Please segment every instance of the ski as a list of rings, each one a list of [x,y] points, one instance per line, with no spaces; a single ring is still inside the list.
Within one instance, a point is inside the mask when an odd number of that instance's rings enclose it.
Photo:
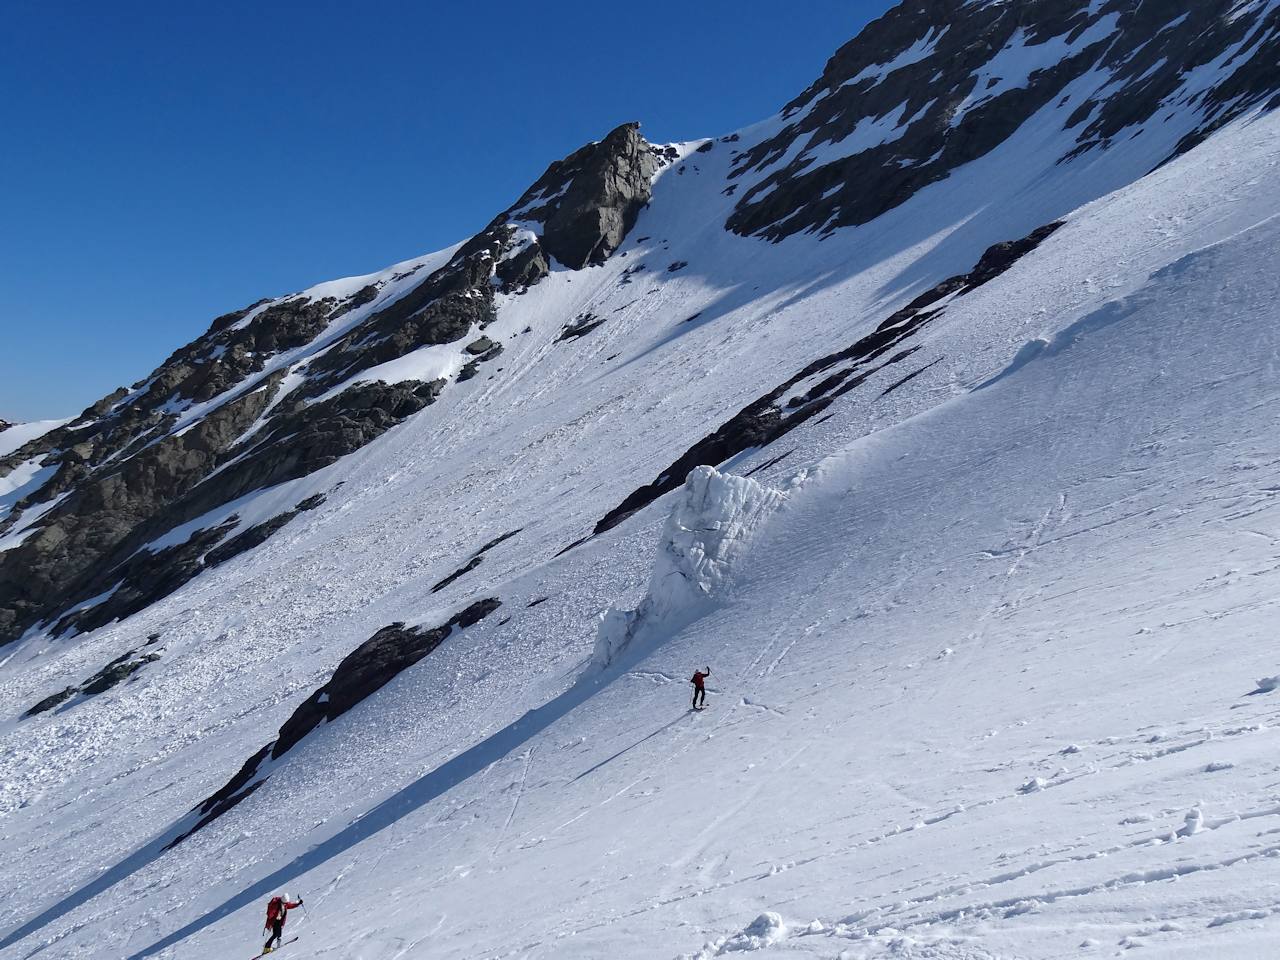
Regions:
[[[277,946],[270,951],[264,951],[253,957],[249,960],[261,960],[259,959],[268,955],[268,954],[277,952],[285,946],[296,941],[299,936],[295,936],[286,940],[282,940]]]

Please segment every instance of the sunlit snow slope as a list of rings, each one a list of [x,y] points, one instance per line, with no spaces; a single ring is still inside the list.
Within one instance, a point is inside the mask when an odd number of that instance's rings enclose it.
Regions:
[[[1280,459],[1275,447],[1280,339],[1280,114],[1249,111],[1152,172],[1195,125],[1182,113],[1137,137],[1057,163],[1075,137],[1061,122],[1079,104],[1054,102],[993,149],[868,222],[768,241],[724,230],[737,199],[724,192],[734,149],[780,136],[781,117],[706,149],[679,145],[626,239],[600,266],[554,269],[524,293],[502,292],[485,335],[505,348],[423,409],[333,464],[225,504],[156,539],[157,549],[221,522],[241,531],[324,493],[257,547],[210,568],[128,618],[70,636],[40,625],[0,652],[1,957],[247,959],[258,951],[265,899],[285,889],[307,900],[290,918],[287,957],[346,958],[865,957],[995,958],[1112,955],[1138,945],[1164,957],[1270,957],[1280,924],[1280,799],[1275,795],[1280,663],[1271,635],[1280,583]],[[322,712],[343,659],[391,623],[434,628],[490,597],[502,604],[471,625],[443,630],[436,647],[334,720],[320,720],[284,752],[251,762],[263,746],[283,743],[307,704]],[[794,378],[775,400],[783,418],[823,399],[821,414],[671,481],[666,495],[600,521],[745,407]],[[807,373],[806,364],[849,348],[950,277],[969,277],[881,330],[886,337],[929,310],[920,333],[863,362],[857,351]],[[979,280],[984,250],[1065,221]],[[417,356],[413,380],[458,373],[457,348]],[[244,769],[232,803],[198,830],[199,806]],[[712,667],[708,710],[689,712],[690,673]],[[97,695],[85,685],[119,657],[137,668]],[[577,336],[564,329],[586,315],[605,322]],[[847,392],[822,383],[855,363]],[[28,717],[31,706],[65,689],[67,698]]]

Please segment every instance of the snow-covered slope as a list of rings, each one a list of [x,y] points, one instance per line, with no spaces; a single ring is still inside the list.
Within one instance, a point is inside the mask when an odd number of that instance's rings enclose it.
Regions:
[[[1027,5],[934,2],[899,9],[833,58],[818,85],[773,119],[720,140],[651,148],[630,125],[560,162],[477,238],[437,255],[230,314],[149,378],[0,461],[22,485],[0,533],[0,590],[12,643],[0,649],[1,956],[220,958],[254,953],[265,898],[285,888],[306,898],[290,953],[310,957],[707,957],[755,949],[760,956],[1054,957],[1147,944],[1170,956],[1262,956],[1271,948],[1277,855],[1271,732],[1276,665],[1267,630],[1277,586],[1272,368],[1277,354],[1280,116],[1267,112],[1276,4],[1179,5],[1156,24],[1147,5],[1110,2]],[[953,98],[948,116],[895,109],[932,85]],[[709,710],[688,712],[688,674],[712,665]],[[1182,54],[1197,70],[1133,69],[1154,50]],[[931,172],[901,179],[905,149]]]

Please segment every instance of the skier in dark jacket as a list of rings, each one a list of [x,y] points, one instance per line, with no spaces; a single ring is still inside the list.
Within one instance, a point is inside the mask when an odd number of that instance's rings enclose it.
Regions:
[[[303,902],[302,898],[292,902],[288,894],[281,896],[275,896],[268,903],[264,930],[270,929],[271,934],[263,949],[263,954],[271,953],[274,948],[272,944],[281,945],[283,928],[287,918],[288,910],[301,906]]]
[[[704,670],[696,671],[690,681],[694,687],[692,707],[696,710],[701,709],[705,704],[705,679],[710,676],[711,671],[708,665]]]

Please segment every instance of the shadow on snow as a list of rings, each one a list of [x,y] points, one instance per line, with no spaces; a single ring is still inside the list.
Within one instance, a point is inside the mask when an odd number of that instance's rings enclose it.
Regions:
[[[382,831],[512,753],[588,700],[665,642],[665,638],[657,644],[633,644],[610,668],[585,673],[568,690],[410,783],[333,836],[235,894],[205,914],[129,956],[126,960],[142,960],[182,941],[235,912],[268,896],[298,877],[318,867]],[[165,846],[187,828],[185,817],[143,847],[0,940],[0,949],[10,946],[56,920],[154,862],[165,852]],[[584,772],[582,778],[675,724],[681,717]],[[45,948],[47,943],[27,954],[33,956]]]

